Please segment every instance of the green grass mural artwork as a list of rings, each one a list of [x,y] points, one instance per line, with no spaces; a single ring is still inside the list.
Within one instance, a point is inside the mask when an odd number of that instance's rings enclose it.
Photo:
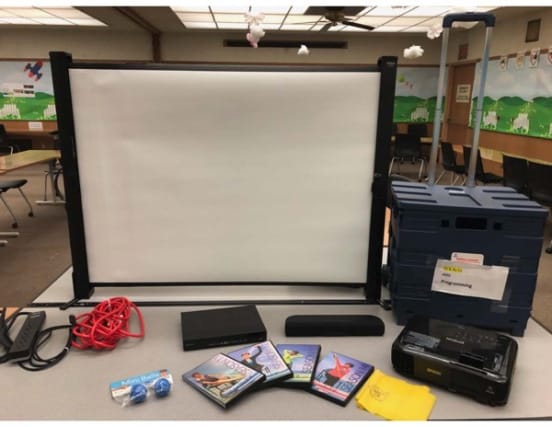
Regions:
[[[5,120],[56,120],[55,103],[54,96],[40,92],[35,94],[35,98],[29,98],[7,97],[0,95],[0,119]]]
[[[56,120],[56,115],[50,66],[49,61],[0,61],[0,120]]]
[[[438,67],[398,67],[395,93],[393,121],[405,123],[426,123],[433,122],[435,112],[437,95]]]
[[[510,63],[511,67],[500,68],[498,59],[489,63],[488,74],[482,108],[482,116],[480,125],[482,130],[552,139],[552,64],[546,54],[542,54],[537,68],[525,68],[517,69]],[[473,126],[475,120],[477,97],[473,97],[471,107],[470,126]],[[473,93],[477,93],[479,82],[479,66],[476,70],[476,80]]]

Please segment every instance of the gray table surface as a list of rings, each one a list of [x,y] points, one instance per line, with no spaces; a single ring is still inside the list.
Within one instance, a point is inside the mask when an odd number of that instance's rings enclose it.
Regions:
[[[145,321],[147,335],[142,340],[130,339],[121,342],[114,351],[72,350],[59,365],[41,372],[31,373],[11,364],[1,366],[3,386],[0,395],[3,409],[0,416],[2,420],[298,420],[380,420],[382,419],[358,408],[353,398],[345,408],[303,391],[272,387],[246,395],[230,409],[224,410],[181,380],[181,374],[198,365],[220,351],[230,351],[237,346],[183,352],[182,347],[180,325],[180,312],[207,308],[196,306],[141,308]],[[367,362],[387,374],[403,378],[391,368],[391,344],[402,328],[394,323],[392,313],[374,305],[340,305],[259,305],[258,309],[266,326],[269,338],[275,343],[319,343],[322,347],[322,356],[330,351],[336,351]],[[433,386],[431,390],[437,397],[430,419],[500,419],[552,417],[552,400],[549,395],[552,373],[549,361],[552,350],[552,335],[531,319],[524,337],[518,338],[519,350],[514,380],[508,404],[502,407],[490,407]],[[292,314],[372,314],[380,317],[385,321],[386,331],[384,337],[327,337],[287,338],[284,331],[285,319]],[[122,407],[111,398],[108,385],[113,381],[162,368],[170,369],[175,381],[171,394],[165,399],[149,398],[144,404]],[[47,308],[46,326],[66,323],[69,313],[76,314],[91,311],[87,306],[61,311],[56,308]],[[44,351],[45,356],[59,349],[65,338],[63,332],[53,338]],[[37,302],[59,297],[63,293],[54,287],[48,295],[42,295]],[[102,300],[102,291],[107,296],[114,291],[96,290],[95,298]],[[58,282],[67,285],[68,275],[64,275]],[[128,295],[119,288],[118,295]]]

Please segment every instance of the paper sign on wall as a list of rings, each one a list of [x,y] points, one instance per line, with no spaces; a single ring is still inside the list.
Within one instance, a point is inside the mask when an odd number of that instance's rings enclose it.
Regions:
[[[436,264],[432,285],[432,291],[441,292],[451,294],[489,299],[498,301],[502,300],[509,270],[509,268],[500,266],[488,266],[462,263],[439,259]]]
[[[29,121],[28,124],[28,129],[32,131],[43,131],[43,123],[41,122]]]
[[[470,101],[471,85],[469,84],[459,84],[457,85],[456,96],[456,102],[459,103],[469,103]]]

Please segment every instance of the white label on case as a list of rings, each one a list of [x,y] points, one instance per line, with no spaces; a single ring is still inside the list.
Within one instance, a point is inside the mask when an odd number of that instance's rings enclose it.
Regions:
[[[477,265],[455,262],[443,259],[439,259],[435,267],[432,285],[432,291],[440,292],[471,297],[477,297],[500,301],[503,297],[509,270],[509,267]]]

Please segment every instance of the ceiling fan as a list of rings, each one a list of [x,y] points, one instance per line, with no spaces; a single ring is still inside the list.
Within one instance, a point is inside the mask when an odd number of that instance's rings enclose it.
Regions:
[[[322,15],[324,20],[328,21],[319,31],[328,31],[332,26],[343,25],[355,27],[370,31],[374,29],[375,27],[369,25],[361,24],[357,22],[346,19],[347,13],[350,8],[347,7],[328,6],[324,7],[310,7],[305,13],[305,15],[311,15],[318,14]],[[320,23],[320,21],[312,22],[315,23]],[[365,9],[362,6],[360,10]],[[353,12],[352,15],[357,14]]]

